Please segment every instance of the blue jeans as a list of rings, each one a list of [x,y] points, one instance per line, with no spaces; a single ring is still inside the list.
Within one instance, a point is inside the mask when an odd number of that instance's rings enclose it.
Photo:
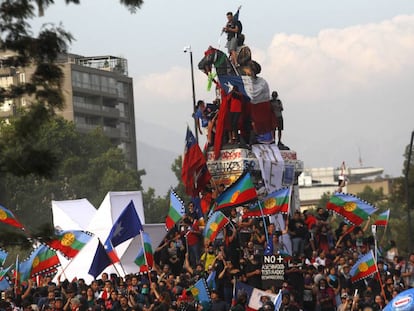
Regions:
[[[292,252],[294,256],[299,256],[303,254],[304,254],[304,239],[299,237],[293,237],[295,238],[291,238],[292,244]]]

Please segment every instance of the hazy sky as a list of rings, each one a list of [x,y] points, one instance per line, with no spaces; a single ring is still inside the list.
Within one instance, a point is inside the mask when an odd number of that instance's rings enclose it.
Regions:
[[[196,67],[209,44],[224,50],[225,36],[219,37],[226,20],[225,13],[242,5],[240,15],[247,44],[252,50],[253,58],[263,66],[261,76],[267,80],[271,89],[277,90],[285,106],[284,116],[285,122],[284,143],[295,150],[307,168],[337,166],[344,160],[348,166],[359,166],[359,154],[365,166],[382,166],[387,174],[400,177],[403,166],[403,153],[414,129],[414,0],[356,0],[340,1],[323,0],[303,1],[295,0],[287,1],[271,0],[249,1],[147,0],[137,14],[131,14],[116,0],[83,0],[81,5],[53,5],[42,18],[35,18],[34,25],[49,22],[60,23],[76,37],[71,47],[70,52],[87,56],[106,55],[122,56],[128,59],[130,76],[134,79],[135,106],[137,119],[137,135],[139,140],[179,153],[183,150],[186,125],[193,125],[190,62],[189,54],[183,53],[183,46],[191,45],[194,61],[196,97],[211,102],[215,93],[206,91],[207,79]],[[158,139],[156,133],[148,133],[147,123],[156,124],[161,130],[170,132],[171,139]]]

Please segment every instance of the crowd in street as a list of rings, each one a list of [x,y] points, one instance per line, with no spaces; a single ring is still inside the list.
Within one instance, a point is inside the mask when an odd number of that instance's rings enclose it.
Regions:
[[[198,221],[191,202],[185,216],[166,236],[154,253],[155,264],[150,274],[136,274],[123,277],[102,273],[99,279],[87,285],[83,279],[65,280],[54,283],[51,277],[42,278],[37,285],[32,279],[2,294],[0,310],[62,311],[111,310],[117,311],[148,310],[209,310],[214,311],[245,310],[249,298],[243,292],[235,293],[235,282],[240,282],[271,293],[281,293],[283,298],[280,310],[339,310],[380,310],[401,291],[414,286],[414,253],[402,259],[395,242],[391,241],[378,257],[377,261],[380,279],[376,275],[351,283],[350,270],[359,258],[374,248],[374,237],[367,232],[366,227],[354,227],[350,230],[349,225],[343,222],[334,229],[332,220],[333,216],[321,208],[314,213],[297,211],[287,219],[286,224],[282,229],[269,218],[242,218],[242,209],[233,208],[229,213],[230,223],[222,230],[214,241],[205,241],[202,232],[202,222]],[[269,253],[284,257],[285,272],[283,280],[269,284],[262,281],[262,256]],[[201,278],[208,279],[210,301],[199,303],[188,289]],[[261,310],[275,310],[273,303],[264,295]]]

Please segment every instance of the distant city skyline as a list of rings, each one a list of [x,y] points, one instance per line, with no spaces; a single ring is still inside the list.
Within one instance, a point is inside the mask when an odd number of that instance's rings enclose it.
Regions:
[[[384,167],[384,174],[402,176],[405,147],[409,144],[411,133],[414,129],[412,97],[412,83],[414,76],[414,7],[413,1],[371,0],[362,2],[355,0],[339,3],[323,0],[308,2],[295,0],[288,2],[265,0],[259,2],[245,1],[211,1],[207,4],[195,1],[184,0],[167,2],[159,0],[147,1],[136,14],[131,14],[116,0],[84,0],[80,6],[59,4],[52,5],[42,18],[35,18],[33,22],[35,30],[43,22],[61,23],[76,38],[69,51],[73,53],[87,55],[110,55],[126,57],[129,64],[129,75],[133,78],[138,140],[180,154],[184,147],[185,129],[187,125],[193,126],[191,82],[189,55],[182,52],[184,47],[191,44],[194,60],[196,98],[212,101],[215,92],[206,92],[207,79],[197,68],[198,62],[209,45],[224,49],[225,37],[220,35],[227,11],[234,11],[241,5],[240,17],[246,37],[246,42],[252,50],[253,58],[263,66],[261,76],[267,80],[271,89],[277,90],[285,107],[284,115],[285,123],[284,143],[296,151],[306,167],[339,167],[343,160],[350,166],[359,166],[360,156],[365,166]],[[170,137],[149,131],[148,123],[154,124],[150,129],[163,128]],[[138,163],[144,163],[142,157],[152,157],[139,152]],[[171,163],[165,163],[166,175],[170,174]]]

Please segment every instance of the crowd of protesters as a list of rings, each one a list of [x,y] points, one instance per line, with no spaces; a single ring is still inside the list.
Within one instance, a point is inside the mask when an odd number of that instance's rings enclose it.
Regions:
[[[295,211],[291,217],[285,216],[286,224],[282,229],[272,221],[272,217],[256,218],[242,218],[243,208],[232,208],[228,215],[230,222],[213,242],[205,241],[202,233],[203,225],[197,217],[191,202],[184,217],[160,244],[154,253],[155,265],[149,274],[128,275],[124,277],[103,273],[98,280],[86,285],[83,279],[53,283],[51,277],[46,277],[37,284],[31,280],[2,293],[0,310],[64,311],[111,310],[118,311],[147,310],[209,310],[214,311],[245,310],[249,299],[243,293],[234,298],[234,285],[237,281],[271,293],[280,293],[283,297],[280,310],[339,310],[382,310],[387,303],[401,291],[414,286],[414,252],[405,260],[399,256],[397,245],[392,240],[382,252],[377,261],[380,278],[374,276],[355,282],[351,282],[350,270],[357,260],[376,246],[374,238],[367,230],[368,226],[351,228],[344,222],[334,226],[333,215],[320,208],[315,213]],[[284,280],[265,286],[261,278],[263,254],[284,255],[285,272]],[[213,272],[215,276],[209,285],[211,302],[198,303],[188,289],[200,278],[208,278]],[[264,296],[262,310],[274,310],[274,304]]]

